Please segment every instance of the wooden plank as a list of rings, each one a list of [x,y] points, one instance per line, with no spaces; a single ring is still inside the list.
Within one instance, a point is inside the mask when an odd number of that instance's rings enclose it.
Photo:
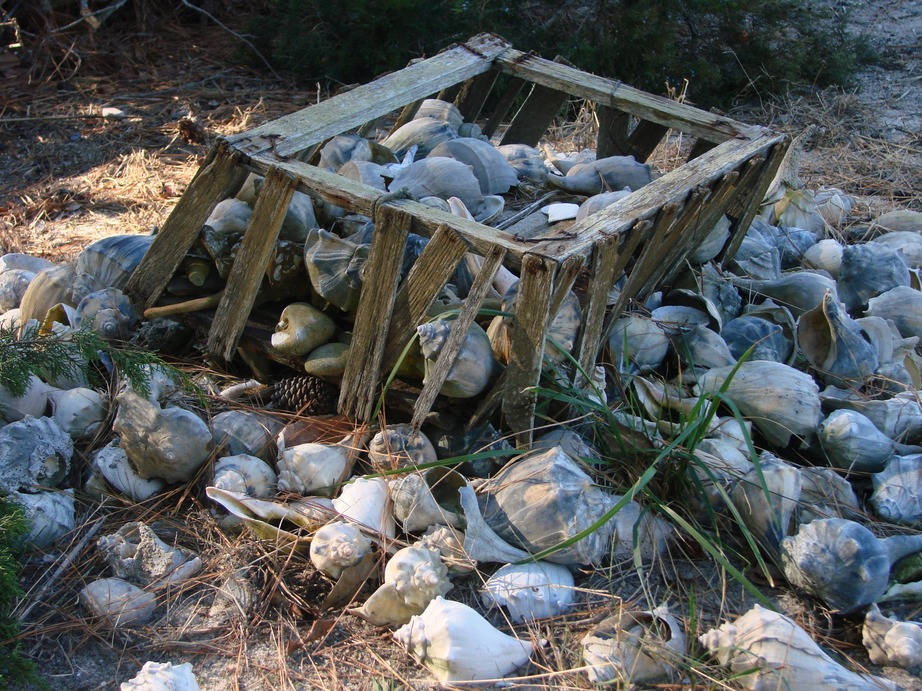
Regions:
[[[500,145],[517,143],[536,146],[568,98],[566,90],[552,88],[539,84],[535,84],[522,106],[516,114],[501,139]]]
[[[413,120],[419,110],[424,99],[419,99],[404,106],[395,122],[388,132],[388,137],[398,129],[412,120]]]
[[[600,351],[600,339],[606,314],[609,291],[616,277],[615,271],[620,253],[618,235],[612,235],[603,239],[595,246],[590,264],[589,286],[586,297],[584,317],[577,344],[576,358],[584,371],[590,374]],[[587,384],[581,372],[577,371],[574,375],[574,384],[578,389]]]
[[[457,105],[463,117],[466,122],[475,122],[480,115],[482,109],[500,73],[497,69],[491,69],[465,82],[457,99]]]
[[[759,210],[760,205],[791,143],[786,138],[776,142],[767,155],[757,184],[753,184],[751,194],[739,211],[730,209],[729,214],[732,221],[732,236],[720,258],[721,265],[726,265],[735,255],[739,248],[752,221]]]
[[[691,149],[687,160],[692,160],[713,148],[716,144],[699,137]]]
[[[241,158],[222,140],[214,146],[208,160],[202,165],[160,230],[140,263],[128,281],[125,290],[135,305],[143,310],[153,305],[160,296],[180,265],[186,253],[198,237],[202,227],[219,201],[237,193],[248,172],[240,166]]]
[[[277,168],[272,168],[266,174],[265,181],[255,204],[252,216],[231,269],[223,295],[217,309],[207,344],[207,351],[230,361],[234,356],[239,339],[251,310],[274,248],[296,184],[294,178]]]
[[[526,80],[516,77],[512,77],[485,124],[482,129],[482,134],[488,137],[492,137],[502,123],[507,114],[525,85]]]
[[[633,155],[637,161],[645,161],[656,148],[667,132],[669,128],[660,124],[648,121],[641,121],[630,135],[628,141],[627,155]]]
[[[629,138],[630,122],[630,115],[623,111],[617,110],[608,106],[598,105],[596,110],[599,126],[596,151],[597,158],[603,158],[618,155],[627,155]]]
[[[461,85],[460,81],[456,82],[440,90],[436,96],[437,99],[453,103],[455,100],[461,89]]]
[[[524,256],[516,305],[516,314],[511,325],[511,337],[510,354],[506,372],[506,383],[502,408],[505,422],[515,436],[517,447],[527,447],[531,444],[537,394],[530,389],[539,383],[542,369],[545,344],[545,335],[557,263],[550,259],[529,254]]]
[[[355,420],[368,421],[372,414],[381,376],[383,356],[407,239],[411,223],[409,213],[390,204],[377,208],[373,216],[375,225],[362,291],[357,309],[349,358],[345,371],[338,406],[339,412]]]
[[[433,368],[427,373],[422,391],[415,406],[411,424],[417,431],[423,423],[445,381],[484,299],[490,290],[494,275],[502,263],[506,251],[499,247],[495,247],[486,257],[479,273],[475,278],[461,311],[453,323],[448,337]]]
[[[468,249],[467,245],[458,233],[443,225],[438,228],[416,261],[398,290],[395,302],[382,365],[383,371],[389,372],[404,348],[415,333],[415,327],[423,320],[442,287],[449,281],[458,264]]]
[[[482,34],[429,59],[414,64],[317,104],[269,122],[254,129],[228,138],[233,147],[247,154],[253,155],[271,151],[281,159],[294,156],[305,149],[330,137],[350,130],[370,120],[387,114],[413,101],[421,99],[490,69],[494,58],[509,48],[509,44],[497,36]]]
[[[744,124],[714,113],[708,113],[692,106],[650,94],[623,84],[619,81],[586,73],[574,68],[510,48],[496,56],[495,62],[503,71],[552,89],[565,91],[574,96],[627,112],[643,120],[678,129],[694,136],[720,143],[741,136],[750,138],[767,131],[763,128]]]

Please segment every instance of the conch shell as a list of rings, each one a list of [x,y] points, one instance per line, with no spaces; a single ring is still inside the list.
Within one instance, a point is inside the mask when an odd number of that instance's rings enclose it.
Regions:
[[[912,667],[922,664],[922,626],[914,622],[902,622],[882,615],[876,605],[872,605],[865,617],[862,633],[862,639],[872,663],[880,665],[897,665],[901,667]]]
[[[200,688],[192,671],[192,664],[188,662],[176,665],[169,662],[162,663],[147,661],[137,675],[127,682],[123,682],[120,686],[120,691],[199,691]]]

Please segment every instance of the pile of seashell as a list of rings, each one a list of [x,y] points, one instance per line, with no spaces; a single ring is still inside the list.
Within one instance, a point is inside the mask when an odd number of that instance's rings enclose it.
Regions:
[[[631,497],[602,487],[594,470],[610,461],[613,450],[595,447],[587,423],[556,427],[520,451],[503,442],[501,425],[474,430],[389,425],[324,444],[310,433],[310,419],[292,422],[274,410],[245,409],[216,394],[213,414],[202,414],[165,368],[151,367],[149,393],[125,385],[110,398],[76,375],[66,380],[34,376],[23,397],[0,388],[0,493],[23,505],[32,522],[31,543],[47,551],[76,527],[75,490],[99,498],[110,492],[141,503],[177,484],[201,483],[221,528],[244,530],[302,558],[333,582],[362,583],[384,559],[381,584],[349,613],[394,631],[393,638],[442,682],[505,678],[524,666],[543,644],[521,624],[561,616],[580,602],[579,573],[608,563],[651,563],[665,556],[680,529]],[[922,628],[881,615],[876,604],[922,593],[922,568],[905,565],[922,551],[922,537],[904,529],[922,526],[922,418],[919,341],[922,336],[922,213],[893,211],[866,225],[848,224],[852,200],[839,190],[807,191],[789,169],[781,173],[733,259],[724,268],[713,263],[730,235],[724,218],[694,252],[684,275],[617,318],[593,384],[595,405],[608,407],[621,428],[639,432],[657,449],[681,435],[690,414],[715,415],[705,438],[689,450],[687,486],[701,489],[689,500],[701,526],[736,516],[792,587],[841,613],[867,612],[863,637],[873,663],[912,666],[922,663]],[[334,137],[320,150],[319,166],[382,189],[407,188],[418,200],[486,223],[499,216],[512,186],[548,186],[586,197],[577,214],[590,214],[651,180],[650,167],[626,157],[579,162],[555,159],[557,174],[541,152],[523,146],[494,147],[448,103],[427,100],[414,119],[377,144],[352,134]],[[270,346],[285,360],[333,383],[342,378],[373,223],[296,191],[260,291],[263,303],[284,303]],[[151,242],[149,237],[118,236],[92,243],[72,264],[56,265],[19,254],[0,257],[0,325],[29,336],[89,327],[107,339],[123,340],[149,323],[120,292]],[[748,688],[892,688],[887,681],[849,670],[832,659],[791,619],[759,606],[699,637],[699,643]],[[96,546],[115,575],[88,584],[79,597],[89,611],[116,626],[138,626],[151,617],[167,584],[190,578],[203,566],[197,555],[167,543],[139,521],[101,538]],[[694,640],[662,605],[611,616],[589,630],[581,642],[591,683],[683,683]],[[237,197],[219,203],[168,291],[180,301],[218,292],[224,284],[262,181],[252,176]],[[447,399],[476,399],[504,366],[506,321],[499,316],[472,328],[440,394]],[[417,328],[418,351],[405,357],[398,376],[418,382],[432,369],[452,324],[436,312]],[[571,292],[555,322],[546,367],[560,367],[577,334],[581,296]],[[439,311],[463,301],[481,259],[470,254],[438,303]],[[481,583],[482,610],[448,599],[456,581],[491,568],[502,565]],[[494,280],[496,304],[512,311],[517,277],[504,269]],[[456,463],[447,460],[482,447],[511,459],[501,467],[488,457]],[[91,447],[90,468],[71,473],[75,444]],[[426,242],[420,238],[408,243],[408,267]],[[874,528],[887,524],[889,537],[878,537]],[[616,301],[622,275],[610,291]]]

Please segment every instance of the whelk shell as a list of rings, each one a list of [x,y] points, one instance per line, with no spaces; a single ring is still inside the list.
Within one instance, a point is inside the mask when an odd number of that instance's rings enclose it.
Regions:
[[[169,662],[162,663],[147,661],[137,675],[127,682],[123,682],[120,686],[120,691],[199,691],[199,686],[192,670],[192,664],[188,662],[175,665]]]
[[[914,622],[903,622],[881,615],[877,605],[873,605],[866,614],[862,632],[862,641],[868,652],[871,662],[880,665],[897,665],[903,667],[913,667],[922,663],[922,626]]]
[[[108,620],[112,626],[116,627],[142,624],[150,618],[156,607],[156,600],[155,596],[120,578],[103,578],[90,583],[79,592],[80,602],[92,613]]]
[[[506,606],[512,621],[519,622],[554,617],[568,609],[575,595],[573,575],[567,567],[547,562],[539,561],[520,565],[506,565],[495,572],[485,583],[481,596],[484,605]]]

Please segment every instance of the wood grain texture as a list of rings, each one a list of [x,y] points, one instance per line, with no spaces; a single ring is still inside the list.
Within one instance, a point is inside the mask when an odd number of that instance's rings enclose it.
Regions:
[[[482,134],[488,137],[492,137],[502,123],[520,93],[527,83],[524,79],[514,77],[509,80],[507,85],[487,119],[486,123],[482,128]]]
[[[602,347],[601,340],[609,292],[615,280],[620,250],[618,236],[614,235],[604,238],[595,246],[590,265],[589,287],[586,296],[584,308],[584,316],[576,348],[576,358],[583,370],[590,374]],[[581,372],[577,371],[574,376],[574,386],[583,387],[587,383]]]
[[[465,122],[475,122],[480,114],[500,73],[498,69],[491,69],[466,81],[463,86],[456,100],[459,109]]]
[[[596,157],[601,158],[618,155],[627,155],[629,151],[630,114],[604,105],[597,105],[596,110],[599,126],[597,138]]]
[[[232,266],[223,295],[217,309],[207,343],[207,352],[223,357],[227,362],[233,358],[240,337],[253,306],[295,189],[295,178],[276,168],[270,168],[254,207],[253,213]]]
[[[541,84],[535,84],[522,106],[516,114],[509,126],[503,134],[500,145],[513,144],[525,144],[529,146],[536,146],[568,98],[566,91]]]

